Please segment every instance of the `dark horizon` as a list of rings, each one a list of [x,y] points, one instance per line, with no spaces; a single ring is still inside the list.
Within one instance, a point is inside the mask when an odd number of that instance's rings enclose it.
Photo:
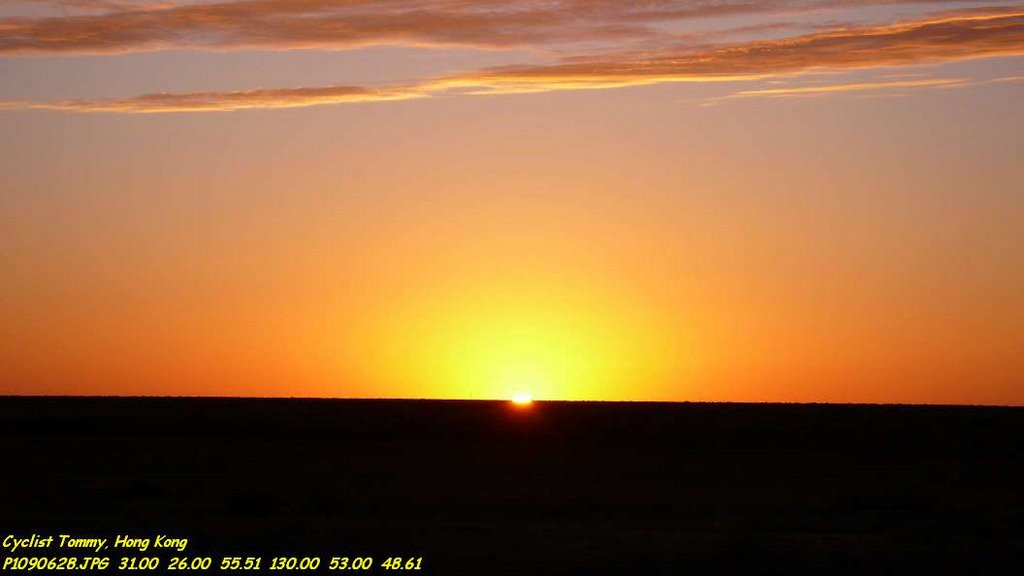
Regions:
[[[423,574],[670,574],[685,570],[702,572],[852,574],[884,570],[961,570],[976,574],[996,573],[1024,553],[1024,507],[1023,408],[1003,407],[691,403],[537,402],[526,408],[499,401],[68,397],[0,397],[0,438],[16,471],[0,477],[4,523],[20,534],[169,534],[190,539],[191,553],[213,557],[294,555],[400,557],[422,558]]]

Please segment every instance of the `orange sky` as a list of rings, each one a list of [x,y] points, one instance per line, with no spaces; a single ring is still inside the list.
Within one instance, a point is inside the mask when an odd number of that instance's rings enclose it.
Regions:
[[[1021,7],[999,2],[764,3],[664,1],[635,5],[597,0],[373,2],[183,1],[16,1],[0,11],[0,386],[1,393],[375,397],[699,400],[1024,404],[1024,303],[1021,91],[1024,18]]]

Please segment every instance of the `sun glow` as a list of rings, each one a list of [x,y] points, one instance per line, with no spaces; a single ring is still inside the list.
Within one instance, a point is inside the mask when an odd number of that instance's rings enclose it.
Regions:
[[[654,370],[676,355],[667,350],[658,325],[647,320],[628,299],[598,294],[591,283],[586,290],[572,286],[526,286],[509,283],[478,290],[464,289],[451,298],[440,297],[413,301],[391,308],[387,317],[379,317],[373,329],[365,331],[370,353],[362,356],[372,377],[386,375],[398,382],[415,382],[441,397],[468,399],[512,399],[518,406],[537,399],[566,400],[605,399],[628,396],[623,390],[631,382],[655,383],[660,375]]]

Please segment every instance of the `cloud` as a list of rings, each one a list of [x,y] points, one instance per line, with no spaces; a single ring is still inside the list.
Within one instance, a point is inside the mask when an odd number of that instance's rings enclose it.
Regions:
[[[691,18],[896,3],[930,3],[944,0],[823,0],[810,4],[801,0],[647,0],[639,3],[616,0],[251,0],[194,2],[131,0],[51,0],[63,9],[79,9],[76,14],[34,18],[8,18],[0,21],[0,54],[117,53],[171,49],[293,49],[306,48],[339,49],[381,44],[478,46],[483,47],[533,46],[550,43],[619,41],[628,38],[658,38],[668,34],[657,26]]]
[[[901,96],[906,94],[908,90],[933,89],[953,89],[986,85],[1024,82],[1024,76],[1017,75],[984,79],[975,79],[962,77],[952,78],[920,78],[921,74],[900,74],[898,75],[881,75],[877,79],[857,82],[805,85],[753,90],[746,90],[704,100],[701,105],[712,105],[725,100],[754,98],[810,97],[852,93],[863,94],[869,96]],[[899,80],[887,79],[901,76],[907,78]]]
[[[786,76],[815,71],[843,71],[1024,54],[1024,12],[997,11],[993,13],[944,14],[938,17],[884,26],[850,27],[788,38],[740,43],[718,48],[620,55],[581,61],[573,60],[545,66],[511,66],[424,80],[418,84],[387,88],[338,87],[270,89],[248,91],[150,95],[118,100],[80,100],[50,103],[7,103],[6,108],[38,108],[59,110],[133,112],[208,111],[309,106],[321,104],[419,98],[443,94],[497,94],[619,87],[669,82],[689,82],[755,79]],[[929,80],[903,80],[906,85],[916,81],[921,87]]]
[[[647,35],[653,32],[645,24],[670,18],[742,12],[752,10],[747,0],[680,2],[657,0],[636,5],[598,0],[566,0],[550,2],[535,0],[500,1],[496,0],[243,0],[232,2],[180,5],[159,9],[130,9],[97,14],[29,19],[9,19],[0,23],[0,54],[75,53],[116,53],[177,48],[221,49],[238,48],[291,49],[302,48],[346,48],[378,44],[451,45],[495,47]]]
[[[978,83],[968,78],[931,78],[929,79],[877,81],[872,81],[795,86],[788,87],[739,91],[731,94],[706,100],[704,104],[711,104],[724,100],[743,98],[772,98],[802,96],[820,96],[856,92],[886,92],[905,89],[946,88],[956,88],[970,86]]]
[[[998,11],[993,14],[974,13],[900,23],[887,26],[846,28],[776,40],[757,41],[694,52],[654,54],[639,58],[629,58],[539,66],[509,67],[469,76],[453,77],[447,80],[453,86],[482,86],[492,91],[548,90],[552,89],[625,86],[659,82],[752,79],[819,69],[842,70],[909,65],[996,56],[1024,55],[1024,11],[1013,13]]]
[[[241,91],[186,93],[172,94],[168,93],[152,94],[124,99],[108,100],[71,100],[51,103],[11,102],[0,105],[0,109],[38,109],[92,112],[144,113],[233,111],[247,109],[290,108],[332,104],[403,100],[425,97],[426,94],[414,88],[393,87],[377,89],[354,86],[330,86],[326,87],[263,89]]]

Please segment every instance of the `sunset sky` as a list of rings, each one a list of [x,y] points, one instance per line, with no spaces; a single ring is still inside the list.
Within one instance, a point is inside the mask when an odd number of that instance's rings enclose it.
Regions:
[[[566,399],[1024,404],[1024,5],[1002,2],[715,0],[3,0],[0,17],[0,394],[71,394]]]

